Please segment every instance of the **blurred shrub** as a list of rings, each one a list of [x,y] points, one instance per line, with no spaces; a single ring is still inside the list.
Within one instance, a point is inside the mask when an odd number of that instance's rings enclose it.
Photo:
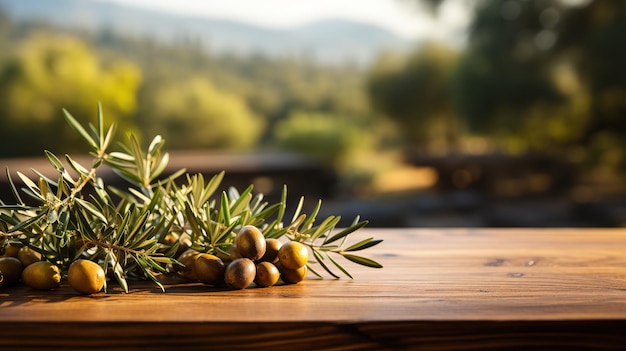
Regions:
[[[25,40],[0,71],[0,128],[4,134],[0,141],[0,156],[40,155],[43,148],[61,152],[68,152],[78,150],[83,144],[77,141],[77,137],[67,129],[62,116],[62,108],[69,110],[75,117],[84,122],[94,120],[97,102],[102,102],[108,121],[121,122],[122,126],[131,127],[132,123],[127,118],[133,114],[136,108],[136,92],[141,80],[140,70],[133,64],[119,59],[105,66],[100,63],[86,44],[77,38],[67,35],[40,34],[30,36]]]
[[[284,149],[302,152],[317,158],[341,172],[345,172],[355,154],[374,148],[376,136],[364,127],[344,117],[332,114],[297,111],[289,114],[287,118],[279,122],[274,129],[274,136],[275,144]]]
[[[220,148],[245,149],[255,145],[264,127],[263,121],[256,115],[250,111],[243,99],[237,95],[219,90],[207,78],[195,77],[167,82],[151,89],[151,93],[144,97],[148,101],[144,115],[139,122],[142,131],[148,135],[161,134],[167,141],[168,148]]]
[[[443,144],[444,149],[456,144],[459,134],[459,121],[455,114],[449,89],[449,83],[456,60],[456,52],[442,45],[434,43],[424,43],[408,56],[382,55],[372,68],[368,83],[368,92],[373,105],[380,112],[390,117],[398,123],[404,136],[411,145],[422,147],[437,144]]]

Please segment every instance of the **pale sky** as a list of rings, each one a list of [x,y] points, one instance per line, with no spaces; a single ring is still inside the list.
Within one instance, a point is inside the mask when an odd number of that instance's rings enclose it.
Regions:
[[[118,3],[161,11],[201,17],[213,17],[231,19],[273,28],[287,28],[325,18],[334,18],[349,19],[378,25],[406,38],[412,39],[433,38],[457,43],[463,39],[458,36],[467,25],[469,14],[463,4],[463,0],[447,1],[441,11],[438,19],[431,18],[427,13],[422,13],[398,0],[317,0],[313,1],[283,0],[106,0]]]

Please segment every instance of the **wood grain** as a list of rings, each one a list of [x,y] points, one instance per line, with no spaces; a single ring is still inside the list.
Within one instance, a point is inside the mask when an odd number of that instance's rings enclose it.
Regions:
[[[170,282],[165,294],[149,283],[135,281],[129,294],[122,293],[112,283],[109,292],[86,296],[79,295],[66,286],[51,292],[40,292],[22,286],[0,289],[0,350],[53,348],[58,349],[83,349],[88,343],[95,349],[208,349],[241,349],[254,348],[351,350],[362,349],[460,349],[464,350],[539,349],[624,349],[626,342],[626,271],[626,229],[364,229],[355,234],[354,241],[371,236],[384,239],[383,244],[363,252],[385,266],[378,270],[345,263],[356,280],[308,279],[300,284],[230,291],[191,283]]]

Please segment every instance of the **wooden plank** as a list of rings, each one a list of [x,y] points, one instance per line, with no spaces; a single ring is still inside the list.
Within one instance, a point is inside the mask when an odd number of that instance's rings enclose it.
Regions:
[[[230,291],[191,283],[166,283],[167,293],[162,293],[153,285],[143,282],[131,284],[131,293],[123,294],[117,289],[89,296],[78,295],[66,286],[51,292],[40,292],[22,286],[0,289],[0,350],[13,349],[17,345],[32,349],[42,346],[44,341],[30,341],[24,344],[24,340],[46,340],[63,349],[81,348],[88,339],[105,348],[114,345],[123,349],[141,344],[154,349],[164,349],[176,342],[190,350],[208,344],[241,349],[249,345],[307,349],[306,345],[342,349],[386,349],[425,345],[440,349],[453,349],[465,344],[464,349],[572,348],[590,346],[600,349],[622,349],[626,342],[622,332],[626,326],[626,229],[366,229],[357,232],[352,240],[372,236],[386,240],[382,244],[363,252],[385,265],[378,270],[345,263],[356,280],[308,279],[300,284]]]

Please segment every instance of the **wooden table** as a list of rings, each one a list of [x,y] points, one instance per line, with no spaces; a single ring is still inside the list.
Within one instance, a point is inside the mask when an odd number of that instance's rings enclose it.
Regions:
[[[81,297],[67,287],[51,292],[43,292],[17,287],[0,290],[0,350],[30,349],[91,350],[114,348],[118,350],[144,349],[148,350],[263,349],[326,349],[347,350],[370,349],[460,349],[464,350],[543,349],[626,349],[626,229],[365,229],[355,233],[355,238],[372,236],[386,240],[382,244],[365,252],[386,266],[379,270],[346,264],[356,280],[319,280],[311,278],[300,284],[230,291],[194,284],[168,285],[166,294],[149,284],[135,283],[130,294],[123,294],[117,290]]]

